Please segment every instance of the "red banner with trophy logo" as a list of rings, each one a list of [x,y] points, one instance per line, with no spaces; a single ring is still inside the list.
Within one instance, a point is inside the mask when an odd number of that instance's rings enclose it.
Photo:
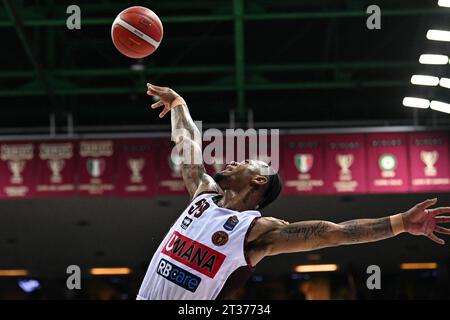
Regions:
[[[325,189],[324,158],[324,136],[320,135],[290,135],[282,137],[282,149],[283,151],[282,170],[284,178],[284,194],[290,195],[305,194],[317,194],[324,193]]]
[[[37,180],[36,187],[36,196],[68,196],[76,194],[76,162],[77,154],[75,141],[45,141],[36,144],[37,151],[36,162],[36,176]]]
[[[181,174],[181,159],[178,154],[174,149],[174,143],[168,139],[164,139],[158,139],[158,157],[159,157],[157,166],[158,170],[157,189],[159,195],[188,195]]]
[[[450,191],[450,171],[449,167],[450,163],[449,155],[448,134],[444,133],[425,132],[423,133],[411,133],[409,137],[411,188],[412,191]]]
[[[0,145],[0,197],[6,197],[17,198],[30,197],[34,195],[35,183],[35,145],[31,142],[2,142]]]
[[[409,190],[409,181],[407,143],[407,135],[403,133],[379,133],[375,134],[368,134],[367,139],[368,187],[369,192],[377,193],[406,192]]]
[[[207,173],[213,176],[224,169],[225,165],[233,161],[240,162],[249,159],[262,161],[270,165],[276,172],[280,172],[280,138],[279,134],[273,133],[269,136],[268,130],[264,130],[257,131],[253,129],[249,129],[245,131],[241,130],[233,133],[228,132],[226,137],[219,137],[215,136],[210,139],[205,133],[206,140],[203,144],[203,159]]]
[[[367,191],[366,183],[367,181],[365,152],[365,138],[363,134],[342,134],[338,135],[332,135],[326,136],[326,147],[325,151],[326,171],[326,187],[328,192],[333,193],[363,193]]]
[[[78,149],[79,155],[77,175],[78,173],[78,190],[81,195],[111,195],[115,190],[116,175],[114,141],[110,140],[87,140],[85,141],[80,141]]]
[[[131,140],[120,140],[116,141],[117,159],[117,170],[118,176],[116,193],[120,196],[128,197],[129,196],[144,196],[149,197],[155,195],[157,182],[156,156],[158,153],[158,146],[153,139],[135,139]]]
[[[284,194],[291,195],[382,193],[450,191],[450,156],[448,132],[387,133],[316,135],[285,135],[280,137],[279,142],[271,136],[257,135],[255,141],[249,132],[242,131],[240,137],[222,137],[217,141],[205,141],[203,153],[207,172],[212,176],[223,169],[223,164],[246,159],[260,159],[278,168],[284,184]],[[169,137],[155,138],[100,140],[51,140],[34,142],[14,141],[0,142],[0,198],[20,198],[78,196],[135,196],[150,197],[156,195],[188,195],[181,174],[181,161]]]

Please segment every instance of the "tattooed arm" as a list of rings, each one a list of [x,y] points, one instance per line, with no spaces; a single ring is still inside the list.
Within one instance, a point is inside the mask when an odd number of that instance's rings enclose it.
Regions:
[[[388,238],[393,236],[393,232],[391,226],[390,217],[378,219],[372,219],[354,220],[345,222],[338,224],[326,221],[309,221],[293,223],[285,223],[261,235],[251,246],[254,250],[259,251],[259,256],[269,256],[286,253],[317,250],[322,248],[343,245],[362,243],[376,241]]]
[[[325,221],[316,221],[300,222],[287,225],[274,232],[269,236],[277,238],[270,249],[270,254],[275,254],[292,252],[313,250],[332,246],[362,243],[377,241],[392,237],[394,234],[391,226],[390,217],[385,218],[353,220],[337,224]]]
[[[202,158],[201,142],[201,134],[199,130],[192,119],[185,101],[176,92],[169,88],[158,87],[147,83],[148,89],[147,94],[158,97],[160,100],[156,103],[152,105],[153,109],[163,106],[165,107],[158,117],[162,118],[171,110],[172,138],[176,145],[176,151],[180,157],[181,161],[181,172],[187,189],[192,198],[202,192],[209,191],[218,191],[218,188],[214,180],[206,173]]]
[[[450,230],[437,224],[450,222],[450,217],[437,216],[444,213],[450,213],[450,207],[431,209],[426,209],[436,203],[437,199],[433,199],[422,202],[402,214],[375,219],[361,219],[344,222],[338,224],[326,221],[313,221],[299,222],[290,224],[280,220],[263,218],[252,234],[248,245],[251,264],[256,264],[265,256],[304,251],[310,251],[327,247],[373,242],[393,237],[399,233],[406,232],[415,235],[423,235],[439,244],[445,244],[443,240],[437,237],[434,233],[450,234]]]

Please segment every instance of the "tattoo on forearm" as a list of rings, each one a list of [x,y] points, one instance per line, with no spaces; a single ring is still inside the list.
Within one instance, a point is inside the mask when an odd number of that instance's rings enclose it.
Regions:
[[[316,248],[334,245],[362,243],[376,241],[388,238],[393,236],[393,234],[389,217],[378,219],[368,219],[354,220],[341,223],[337,225],[325,222],[300,223],[291,225],[282,229],[281,233],[282,237],[285,241],[294,241],[300,239],[304,241],[308,241],[309,245]]]
[[[190,116],[187,107],[183,105],[184,106],[178,106],[175,108],[171,110],[173,128],[176,129],[182,129],[180,128],[187,130],[192,137],[193,137],[195,130],[197,129]]]
[[[327,230],[325,223],[321,222],[309,225],[295,226],[291,226],[283,229],[282,232],[283,236],[287,241],[300,238],[305,241],[309,240],[313,237],[317,237],[321,238]]]
[[[183,164],[182,164],[182,171],[183,173],[187,173],[186,175],[186,179],[195,181],[202,180],[206,179],[206,174],[204,165]]]
[[[359,225],[358,227],[358,223],[351,223],[345,224],[344,222],[344,229],[343,227],[344,234],[348,237],[350,241],[355,242],[356,242],[360,241],[363,234],[361,229]]]
[[[350,242],[366,242],[384,239],[392,236],[393,234],[389,217],[384,218],[369,220],[356,220],[345,222],[340,224],[343,228],[344,235],[347,237]]]
[[[214,181],[207,174],[203,163],[201,147],[201,134],[191,117],[188,109],[186,105],[179,105],[171,110],[172,139],[177,145],[178,153],[182,160],[181,167],[181,171],[183,179],[190,194],[194,195],[201,183],[203,183],[213,189],[217,190]]]

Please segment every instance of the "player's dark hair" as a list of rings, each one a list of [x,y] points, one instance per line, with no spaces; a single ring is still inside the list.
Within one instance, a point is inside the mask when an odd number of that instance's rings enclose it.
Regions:
[[[267,187],[263,195],[262,200],[258,207],[258,209],[262,209],[266,207],[270,204],[277,199],[282,190],[282,182],[280,177],[276,172],[275,174],[267,175],[266,176],[268,179]]]

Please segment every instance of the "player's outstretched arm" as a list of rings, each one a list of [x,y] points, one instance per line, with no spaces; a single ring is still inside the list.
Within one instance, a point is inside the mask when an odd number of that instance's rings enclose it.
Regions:
[[[202,159],[201,140],[201,134],[191,117],[187,106],[183,98],[170,88],[164,87],[159,87],[148,83],[148,88],[147,95],[157,96],[160,100],[152,105],[152,109],[164,107],[159,116],[162,119],[170,110],[171,114],[172,134],[172,139],[176,144],[176,149],[182,161],[181,168],[181,172],[187,189],[191,197],[195,197],[199,193],[207,191],[218,191],[215,181],[210,176],[206,174]]]
[[[406,212],[391,216],[375,219],[359,219],[336,224],[328,221],[309,221],[294,223],[277,223],[274,228],[266,232],[262,232],[250,245],[254,257],[253,261],[257,262],[264,257],[278,254],[314,250],[327,247],[373,242],[393,237],[400,233],[405,232],[415,235],[425,236],[439,244],[445,244],[444,240],[437,237],[435,233],[450,234],[450,229],[437,225],[450,222],[450,217],[441,215],[445,213],[450,213],[450,207],[426,209],[437,203],[437,199],[431,199],[418,204]],[[264,229],[270,229],[270,222]]]

